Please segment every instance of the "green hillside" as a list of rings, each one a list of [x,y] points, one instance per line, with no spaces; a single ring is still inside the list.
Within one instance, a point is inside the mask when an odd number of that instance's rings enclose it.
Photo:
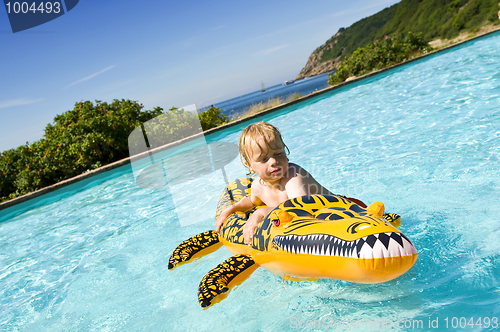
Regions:
[[[402,1],[371,16],[363,19],[346,28],[342,28],[324,44],[316,49],[309,58],[308,62],[297,78],[301,78],[333,70],[343,58],[352,54],[356,49],[376,40],[382,40],[385,36],[396,37],[401,37],[409,32],[417,33],[422,32],[424,40],[445,39],[451,39],[463,32],[473,32],[487,24],[499,24],[499,0],[402,0]]]

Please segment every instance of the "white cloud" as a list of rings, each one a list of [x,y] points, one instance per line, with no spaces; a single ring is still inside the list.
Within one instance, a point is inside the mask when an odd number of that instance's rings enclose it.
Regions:
[[[286,44],[278,46],[275,47],[260,51],[254,54],[256,56],[260,56],[267,55],[274,52],[287,47],[289,46],[289,44]]]
[[[74,82],[65,87],[66,88],[67,88],[74,85],[82,82],[87,81],[109,70],[113,68],[115,66],[113,65],[112,65],[100,71],[88,76]]]
[[[0,103],[0,109],[3,108],[19,106],[24,105],[28,105],[40,102],[44,100],[45,99],[26,99],[22,98],[20,99],[16,99],[8,100],[1,102]]]

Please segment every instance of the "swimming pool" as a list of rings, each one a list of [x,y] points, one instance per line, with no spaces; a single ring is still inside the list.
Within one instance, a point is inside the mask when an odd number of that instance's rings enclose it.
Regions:
[[[23,206],[0,211],[0,326],[7,331],[75,331],[236,330],[240,331],[305,329],[330,330],[343,324],[346,330],[380,330],[389,327],[402,330],[435,330],[479,330],[494,327],[494,317],[500,318],[500,226],[498,222],[500,189],[500,63],[498,59],[500,35],[484,38],[332,91],[262,118],[278,127],[291,151],[290,160],[304,166],[321,183],[332,191],[359,198],[366,202],[383,201],[387,210],[402,215],[402,230],[420,251],[415,267],[399,278],[382,284],[360,285],[339,281],[285,282],[265,269],[259,269],[223,301],[207,310],[200,309],[196,295],[198,284],[206,272],[231,255],[223,248],[208,256],[169,272],[167,266],[170,253],[184,239],[213,227],[213,209],[199,210],[199,223],[180,228],[169,190],[146,190],[135,185],[130,166],[125,166],[83,183],[61,190]],[[207,136],[207,141],[237,142],[240,133],[247,123]],[[198,197],[192,195],[192,204],[220,195],[220,190],[205,191],[203,184],[197,184]],[[235,160],[225,167],[229,178],[245,175],[239,160]]]

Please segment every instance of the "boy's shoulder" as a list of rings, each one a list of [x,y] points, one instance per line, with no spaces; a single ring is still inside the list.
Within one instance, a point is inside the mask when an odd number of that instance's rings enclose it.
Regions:
[[[264,187],[261,183],[260,177],[257,176],[252,182],[251,185],[251,194],[255,196],[258,196],[257,193],[260,193]]]
[[[294,163],[289,163],[288,166],[289,177],[293,177],[297,175],[297,174],[304,175],[302,176],[309,174],[305,169],[298,165]]]
[[[251,191],[250,198],[253,204],[256,206],[264,204],[262,200],[262,197],[267,189],[266,188],[261,182],[259,177],[257,176],[253,181],[251,185]]]

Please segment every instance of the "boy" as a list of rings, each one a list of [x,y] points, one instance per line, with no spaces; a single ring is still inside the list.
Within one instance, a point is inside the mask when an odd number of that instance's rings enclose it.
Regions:
[[[295,164],[289,163],[285,149],[289,152],[288,148],[284,143],[278,129],[266,122],[258,122],[247,127],[243,132],[239,141],[240,158],[251,174],[256,173],[258,177],[251,184],[251,195],[224,210],[216,220],[216,229],[217,233],[228,216],[237,211],[246,211],[260,205],[266,205],[267,207],[258,209],[250,216],[245,225],[243,231],[245,243],[250,245],[255,230],[259,222],[273,209],[281,203],[289,199],[305,195],[321,194],[332,195],[329,191],[320,185],[306,170]]]

